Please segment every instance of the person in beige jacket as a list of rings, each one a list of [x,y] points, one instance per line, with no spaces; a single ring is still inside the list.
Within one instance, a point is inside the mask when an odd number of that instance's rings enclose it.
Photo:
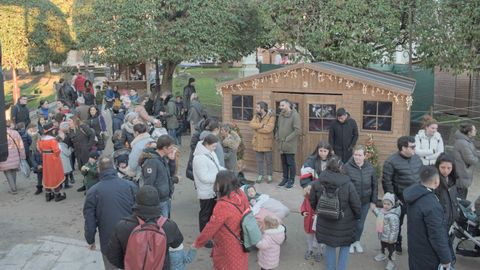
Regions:
[[[269,110],[266,102],[262,101],[256,103],[256,112],[253,118],[250,122],[249,126],[253,129],[254,133],[252,141],[252,145],[253,149],[256,153],[257,172],[258,174],[257,183],[263,182],[265,162],[266,163],[267,173],[267,183],[272,183],[272,168],[273,164],[272,161],[273,139],[273,132],[275,125],[275,115]]]

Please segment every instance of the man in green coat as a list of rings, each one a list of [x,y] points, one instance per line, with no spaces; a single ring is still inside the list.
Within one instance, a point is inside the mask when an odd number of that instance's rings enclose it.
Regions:
[[[171,93],[167,92],[165,92],[163,96],[164,102],[165,105],[166,103],[166,110],[165,112],[161,112],[160,115],[164,116],[166,119],[166,124],[169,137],[170,135],[175,141],[176,145],[181,145],[181,138],[177,137],[176,131],[179,126],[178,120],[177,117],[179,113],[178,114],[177,107],[175,101],[175,99]]]
[[[278,118],[276,135],[275,133],[276,142],[279,148],[281,155],[282,170],[283,172],[283,178],[281,182],[278,186],[283,187],[283,185],[286,189],[290,189],[293,187],[296,173],[295,155],[297,148],[298,138],[301,133],[301,120],[297,111],[293,108],[292,104],[289,100],[285,99],[280,101],[280,106],[281,112]]]
[[[99,182],[98,174],[97,169],[97,161],[99,157],[99,153],[97,152],[91,152],[89,156],[89,160],[83,167],[82,165],[81,172],[83,176],[84,174],[84,185],[85,189],[80,188],[76,191],[82,191],[90,189],[92,186]]]

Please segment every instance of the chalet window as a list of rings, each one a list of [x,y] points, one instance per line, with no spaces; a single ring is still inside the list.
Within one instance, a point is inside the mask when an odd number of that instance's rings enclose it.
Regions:
[[[232,119],[236,120],[249,121],[253,118],[254,108],[253,96],[249,95],[232,95]]]
[[[309,104],[309,131],[314,132],[319,132],[328,131],[330,127],[336,118],[336,105],[332,104]]]
[[[368,101],[363,101],[363,129],[367,130],[390,131],[392,130],[392,102]]]

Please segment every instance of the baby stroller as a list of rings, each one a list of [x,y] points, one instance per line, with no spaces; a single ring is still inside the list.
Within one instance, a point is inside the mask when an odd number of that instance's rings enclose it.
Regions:
[[[113,152],[113,158],[115,167],[117,171],[117,175],[121,178],[125,180],[131,181],[136,183],[135,179],[132,177],[126,174],[120,170],[120,164],[124,163],[127,167],[128,165],[129,155],[131,151],[131,150],[126,148],[122,148]]]
[[[465,200],[459,200],[459,217],[452,226],[453,236],[459,240],[454,242],[454,246],[456,253],[463,256],[472,257],[480,257],[480,235],[479,222],[478,218],[472,209],[472,202]]]

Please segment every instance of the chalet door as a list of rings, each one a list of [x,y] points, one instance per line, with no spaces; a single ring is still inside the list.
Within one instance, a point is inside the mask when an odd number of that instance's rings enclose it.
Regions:
[[[301,166],[303,163],[303,155],[304,155],[303,151],[304,127],[305,123],[304,116],[305,115],[304,96],[303,94],[293,94],[277,93],[273,93],[274,107],[276,114],[277,119],[280,113],[279,104],[281,99],[287,99],[292,102],[300,115],[302,128],[302,133],[299,137],[298,146],[295,156],[297,168],[297,174],[299,174]],[[280,153],[275,143],[273,154],[273,170],[278,172],[282,171],[282,166],[281,164]]]
[[[305,100],[304,106],[306,111],[304,114],[304,119],[305,125],[302,126],[304,135],[303,144],[304,159],[309,155],[313,153],[316,147],[321,140],[328,141],[328,135],[330,126],[336,119],[336,111],[343,103],[342,95],[307,94],[304,96]]]

